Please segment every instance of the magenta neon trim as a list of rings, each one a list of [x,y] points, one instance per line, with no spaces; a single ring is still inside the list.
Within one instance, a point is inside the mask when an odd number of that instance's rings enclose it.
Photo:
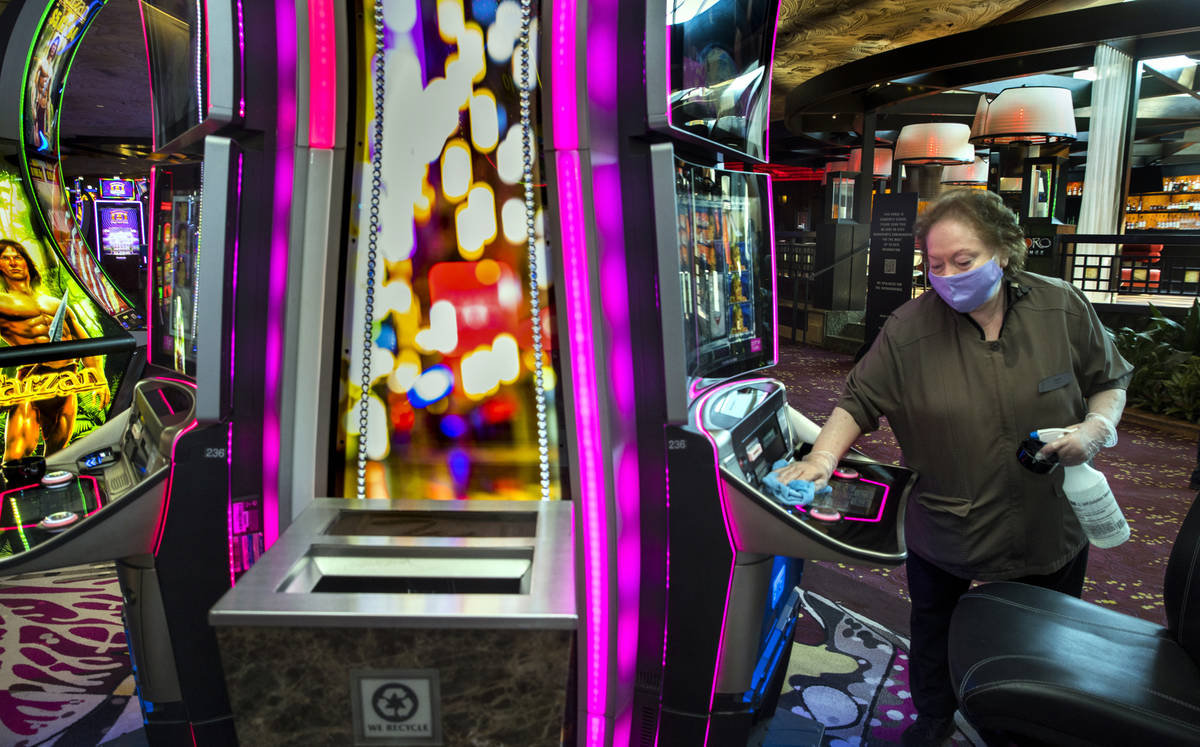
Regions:
[[[146,309],[145,314],[147,337],[146,354],[148,363],[153,363],[153,351],[155,347],[152,321],[155,311],[154,303],[155,283],[154,279],[155,255],[155,237],[156,219],[158,210],[157,195],[157,165],[151,165],[149,177],[150,208],[150,218],[149,235],[147,243],[150,249],[147,253]],[[141,13],[141,4],[139,3],[139,13]]]
[[[579,149],[578,94],[575,35],[576,11],[576,0],[554,0],[552,18],[551,69],[555,72],[551,77],[551,110],[553,126],[552,140],[555,149],[574,150]]]
[[[245,85],[245,37],[243,3],[242,0],[237,0],[236,4],[237,18],[237,25],[239,56],[239,73],[240,77],[238,94],[239,98],[239,109],[238,113],[239,117],[244,117],[246,112]]]
[[[98,214],[98,203],[102,200],[93,200],[93,212],[94,222],[97,232],[97,238],[95,250],[97,263],[101,260],[101,251],[100,247],[101,243],[100,238],[101,232],[99,215]]]
[[[773,181],[771,175],[766,173],[767,181],[766,200],[768,207],[768,232],[771,268],[772,300],[772,322],[773,356],[772,365],[777,365],[780,359],[779,344],[779,325],[778,282],[775,233],[774,224],[773,193]]]
[[[100,500],[100,494],[96,478],[88,475],[78,475],[77,478],[82,481],[87,480],[91,482],[92,494],[94,502],[94,507],[84,515],[85,518],[92,515],[102,507]],[[19,492],[31,489],[39,489],[42,487],[39,481],[31,484],[20,487],[9,489],[0,494],[0,500],[12,493]],[[37,526],[37,522],[8,527],[0,527],[0,531],[21,528],[28,528]],[[86,496],[84,496],[84,507],[87,508]]]
[[[724,648],[733,575],[736,563],[737,548],[734,538],[727,507],[727,496],[724,483],[720,476],[720,460],[716,440],[703,424],[703,414],[710,398],[726,387],[716,387],[706,394],[697,407],[697,411],[701,416],[696,424],[698,429],[710,443],[713,451],[713,461],[722,517],[731,554],[729,574],[716,656],[713,679],[710,690],[709,719],[706,725],[705,742],[707,746],[711,724],[711,713],[718,685],[720,663]],[[747,384],[769,381],[769,379],[762,378],[738,381],[731,385],[743,386]]]
[[[671,50],[671,24],[667,24],[665,30],[665,36],[664,47],[665,53],[664,68],[666,73],[665,77],[666,93],[666,114],[669,127],[673,125],[673,108],[671,104],[671,95],[672,91],[671,84],[671,65],[672,61]],[[671,14],[673,20],[674,11]]]
[[[198,386],[193,382],[188,380],[164,376],[151,377],[155,380],[167,381],[187,386],[195,390]]]
[[[227,478],[227,544],[230,581],[230,586],[234,586],[236,577],[234,551],[234,524],[233,520],[232,475],[233,427],[233,422],[228,423],[227,434],[226,458]]]
[[[607,533],[604,520],[605,486],[595,358],[590,345],[593,333],[590,284],[579,159],[578,152],[557,152],[555,156],[560,206],[560,218],[564,260],[566,305],[570,332],[568,339],[574,372],[572,383],[575,390],[574,412],[581,479],[580,502],[583,511],[585,596],[587,610],[585,631],[587,695],[589,722],[588,744],[592,744],[596,717],[603,732],[605,714],[608,698],[606,669],[609,659],[607,633],[609,629]]]
[[[335,147],[336,96],[336,67],[333,10],[333,0],[310,0],[308,4],[309,80],[309,147],[327,149]]]
[[[235,301],[231,306],[231,317],[229,351],[229,378],[231,392],[235,381],[236,359],[237,305]],[[234,300],[238,298],[237,292],[239,272],[240,231],[235,231],[233,246],[233,266],[231,276],[231,295]],[[240,213],[242,202],[243,175],[244,155],[239,152],[236,185],[236,204]]]
[[[164,393],[162,389],[158,389],[157,392],[162,400],[167,409],[170,414],[174,415],[175,413],[174,409],[171,406]]]
[[[153,550],[154,556],[158,555],[165,530],[165,522],[169,509],[173,487],[174,473],[176,464],[175,455],[176,448],[181,438],[187,433],[193,430],[199,425],[194,419],[190,425],[176,434],[171,447],[170,465],[162,506],[160,511]]]
[[[201,123],[209,114],[212,108],[211,93],[211,73],[208,19],[207,0],[196,0],[197,12],[200,16],[200,26],[203,30],[202,39],[198,40],[197,51],[198,56],[203,52],[204,75],[203,86],[203,91],[199,90],[200,81],[197,81],[198,89],[197,93],[203,95],[203,114],[197,124]]]
[[[282,368],[284,329],[283,314],[289,258],[289,233],[294,175],[293,147],[277,149],[275,162],[272,229],[268,270],[268,295],[264,366],[264,405],[262,423],[262,522],[264,546],[269,548],[279,536],[279,492],[278,483],[281,445],[279,384]],[[295,85],[297,49],[295,4],[284,0],[276,0],[277,118],[276,131],[280,143],[295,142],[296,116],[296,96]]]

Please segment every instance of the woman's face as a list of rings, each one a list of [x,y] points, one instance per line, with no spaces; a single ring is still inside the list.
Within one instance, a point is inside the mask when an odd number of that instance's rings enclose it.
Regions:
[[[996,251],[985,245],[971,226],[955,218],[948,217],[938,221],[929,230],[926,236],[924,249],[926,262],[929,270],[932,274],[942,277],[948,277],[971,270],[983,265],[996,256]],[[998,260],[1002,268],[1007,264],[1006,260]]]

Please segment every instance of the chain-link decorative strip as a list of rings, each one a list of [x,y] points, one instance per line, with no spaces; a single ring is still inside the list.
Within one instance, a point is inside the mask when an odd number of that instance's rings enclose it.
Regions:
[[[530,38],[532,18],[532,0],[521,0],[522,19],[520,45],[520,78],[519,82],[523,169],[529,272],[529,289],[533,348],[535,363],[535,393],[541,500],[550,499],[550,471],[547,420],[544,385],[544,373],[540,294],[538,278],[538,253],[536,237],[536,208],[534,178],[533,128],[531,115]]]
[[[374,295],[378,250],[379,224],[379,211],[382,188],[382,168],[384,117],[385,74],[384,23],[383,0],[376,0],[374,8],[375,55],[373,63],[374,103],[373,137],[371,159],[371,187],[367,236],[367,269],[364,299],[364,317],[362,335],[362,351],[359,411],[356,496],[360,499],[366,498],[366,469],[369,419],[368,410],[371,382],[371,367],[373,347]]]

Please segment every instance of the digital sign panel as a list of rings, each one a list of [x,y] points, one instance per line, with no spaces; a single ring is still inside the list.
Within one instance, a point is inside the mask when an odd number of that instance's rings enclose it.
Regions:
[[[100,197],[103,199],[126,200],[134,199],[135,195],[135,189],[133,180],[117,179],[105,179],[101,178],[99,182]]]

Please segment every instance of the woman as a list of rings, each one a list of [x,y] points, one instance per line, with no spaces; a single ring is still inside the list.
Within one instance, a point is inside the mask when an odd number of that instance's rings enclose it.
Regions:
[[[1114,445],[1131,368],[1116,350],[1087,299],[1067,282],[1022,271],[1026,245],[1015,216],[993,192],[955,189],[930,204],[915,226],[933,290],[903,305],[890,316],[868,352],[848,375],[843,395],[805,458],[779,471],[780,481],[812,480],[818,488],[828,481],[838,460],[861,433],[876,429],[880,417],[888,417],[908,465],[921,475],[907,507],[905,526],[909,554],[906,569],[912,598],[910,683],[919,718],[904,732],[904,745],[940,744],[953,733],[956,702],[947,667],[947,630],[954,605],[973,580],[1018,580],[1080,596],[1087,557],[1087,542],[1062,491],[1062,469],[1040,476],[1020,466],[1015,456],[1020,442],[1035,428],[1068,426],[1075,431],[1045,446],[1041,455],[1056,454],[1065,466],[1089,461],[1102,447]]]

